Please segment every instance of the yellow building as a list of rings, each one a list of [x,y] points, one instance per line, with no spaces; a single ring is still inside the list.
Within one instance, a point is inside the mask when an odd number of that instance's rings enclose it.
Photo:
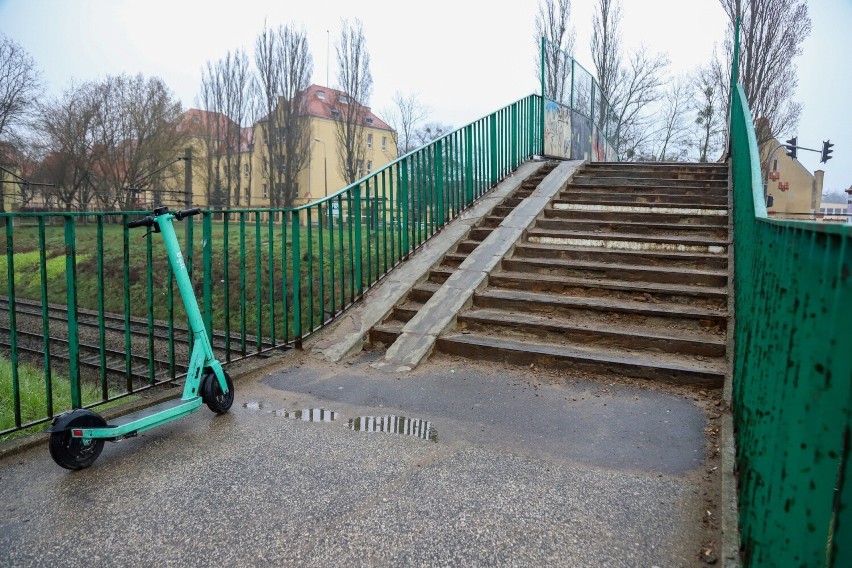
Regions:
[[[783,146],[770,156],[771,151],[781,143],[773,139],[764,146],[765,150],[762,158],[766,183],[767,211],[769,215],[783,218],[803,220],[814,219],[822,198],[824,171],[818,170],[812,174],[797,160],[787,155]]]
[[[345,94],[340,91],[312,84],[307,90],[307,115],[309,116],[312,145],[308,164],[299,177],[300,197],[305,202],[313,201],[335,193],[348,185],[341,172],[341,166],[338,152],[336,107],[342,100],[346,100]],[[365,176],[398,158],[393,129],[372,112],[369,107],[363,107],[364,147],[364,157],[359,166],[359,177]]]
[[[192,151],[192,187],[191,206],[209,208],[213,199],[215,174],[218,168],[220,179],[229,181],[230,194],[221,206],[237,209],[270,207],[271,186],[265,172],[268,158],[266,147],[263,143],[264,125],[262,120],[249,127],[239,129],[239,140],[230,140],[228,145],[219,133],[237,131],[233,122],[222,114],[189,108],[182,118],[181,127],[187,136],[187,145]],[[343,92],[313,84],[307,90],[306,116],[309,122],[310,154],[298,177],[298,193],[294,206],[303,205],[333,194],[348,185],[341,172],[337,135],[337,108],[346,98]],[[397,155],[393,129],[366,107],[362,107],[364,154],[359,163],[359,177],[366,176],[396,159]],[[184,194],[185,179],[183,162],[173,167],[168,180],[164,182],[165,190],[148,192],[146,201],[156,201],[172,208],[186,208]],[[222,156],[230,145],[230,160]]]

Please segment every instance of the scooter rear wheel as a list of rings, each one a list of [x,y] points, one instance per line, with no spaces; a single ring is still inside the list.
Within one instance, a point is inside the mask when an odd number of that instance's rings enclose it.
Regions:
[[[218,414],[222,414],[227,412],[231,406],[234,400],[234,389],[232,381],[228,373],[223,371],[228,389],[228,393],[223,393],[218,380],[213,372],[206,373],[202,380],[202,399],[210,410]]]
[[[74,418],[67,424],[67,428],[61,431],[51,433],[49,444],[50,455],[58,465],[69,470],[78,470],[90,467],[99,456],[104,446],[104,440],[98,439],[85,441],[81,438],[72,437],[71,430],[75,428],[92,428],[103,427],[107,425],[106,421],[99,415],[93,412],[89,412]]]

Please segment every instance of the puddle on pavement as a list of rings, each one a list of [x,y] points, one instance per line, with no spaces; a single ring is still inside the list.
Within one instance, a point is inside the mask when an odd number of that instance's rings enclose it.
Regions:
[[[361,432],[373,432],[390,433],[411,436],[433,442],[438,442],[438,432],[427,420],[407,418],[400,416],[388,415],[390,416],[365,416],[349,419],[347,427],[351,430]]]
[[[310,409],[290,410],[277,410],[273,413],[277,416],[309,422],[331,422],[338,418],[339,413],[321,408],[314,408]]]

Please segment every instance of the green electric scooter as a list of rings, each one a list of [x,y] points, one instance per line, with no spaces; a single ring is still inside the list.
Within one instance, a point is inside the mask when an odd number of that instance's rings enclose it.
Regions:
[[[71,470],[79,470],[90,466],[100,455],[105,441],[117,442],[137,435],[142,432],[186,416],[198,410],[203,402],[216,414],[226,413],[234,401],[234,389],[231,379],[214,356],[193,289],[176,236],[173,221],[201,213],[199,209],[189,209],[170,213],[167,207],[158,207],[145,218],[127,223],[128,228],[147,227],[153,232],[162,234],[169,261],[183,300],[194,342],[184,389],[181,399],[167,401],[136,413],[124,416],[108,423],[98,414],[84,408],[57,415],[48,431],[50,435],[49,447],[52,458],[58,465]]]

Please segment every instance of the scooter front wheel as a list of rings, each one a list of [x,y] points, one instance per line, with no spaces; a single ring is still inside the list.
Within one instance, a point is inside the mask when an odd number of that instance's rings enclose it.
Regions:
[[[49,450],[52,458],[59,466],[71,470],[78,470],[90,467],[99,456],[104,446],[104,440],[100,439],[85,440],[72,436],[72,429],[79,428],[92,428],[103,427],[107,425],[106,421],[99,415],[93,412],[78,410],[76,416],[67,422],[64,429],[51,433],[49,444]]]
[[[218,414],[222,414],[227,412],[231,406],[234,400],[234,389],[232,381],[228,373],[223,371],[228,389],[228,393],[223,393],[220,384],[214,372],[206,373],[202,379],[202,386],[201,391],[203,400],[210,410]]]

